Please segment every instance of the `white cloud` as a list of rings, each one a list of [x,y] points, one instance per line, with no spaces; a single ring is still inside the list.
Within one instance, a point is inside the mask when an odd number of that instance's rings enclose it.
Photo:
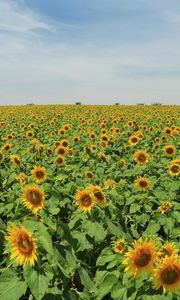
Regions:
[[[41,16],[28,9],[24,6],[23,1],[18,1],[0,0],[0,71],[0,80],[2,88],[0,90],[0,105],[5,101],[11,103],[21,103],[36,100],[40,102],[57,101],[57,99],[73,102],[78,99],[84,99],[92,103],[101,102],[109,102],[119,100],[131,103],[135,103],[140,100],[151,101],[151,99],[161,101],[177,101],[179,92],[178,85],[178,71],[180,70],[179,53],[179,42],[172,37],[171,44],[169,36],[165,37],[151,39],[145,43],[143,41],[139,42],[134,39],[126,41],[119,39],[105,47],[99,43],[98,38],[84,39],[81,37],[81,33],[91,37],[92,27],[88,27],[83,28],[75,26],[75,30],[78,30],[77,39],[66,38],[66,33],[73,37],[74,24],[58,23],[50,23]],[[93,28],[94,32],[98,29],[102,30],[101,25],[96,24]],[[109,37],[106,36],[106,45]],[[42,33],[39,29],[47,31]],[[172,75],[173,71],[176,76]]]

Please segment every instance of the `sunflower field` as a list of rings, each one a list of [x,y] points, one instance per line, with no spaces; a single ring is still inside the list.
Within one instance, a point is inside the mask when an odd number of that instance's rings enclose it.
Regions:
[[[0,300],[41,300],[160,300],[180,300],[180,258],[179,254],[180,222],[180,110],[180,106],[119,106],[59,105],[0,106],[0,113],[0,241]]]

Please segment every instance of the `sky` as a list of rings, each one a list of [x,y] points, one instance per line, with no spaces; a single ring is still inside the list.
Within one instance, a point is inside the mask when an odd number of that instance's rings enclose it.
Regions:
[[[69,104],[80,102],[87,104],[113,104],[117,102],[130,105],[140,103],[151,104],[155,102],[166,104],[180,104],[180,0],[58,0],[0,0],[0,105],[25,104],[29,103],[40,104],[48,104],[52,103]]]

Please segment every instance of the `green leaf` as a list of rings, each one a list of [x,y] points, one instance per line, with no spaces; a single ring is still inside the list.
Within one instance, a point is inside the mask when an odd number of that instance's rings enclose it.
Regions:
[[[48,285],[51,279],[51,277],[44,275],[46,274],[40,273],[31,267],[30,266],[26,266],[25,265],[23,275],[24,273],[24,278],[25,278],[27,282],[31,292],[35,298],[37,300],[38,300],[42,299],[48,289]]]
[[[123,299],[124,294],[125,296],[126,291],[126,287],[122,287],[122,284],[118,282],[113,288],[113,290],[111,292],[111,297],[115,300]]]
[[[104,265],[108,262],[110,262],[114,260],[115,254],[112,250],[111,248],[105,248],[105,250],[104,248],[97,259],[96,264],[96,266],[99,266]]]
[[[117,278],[116,276],[112,274],[108,274],[105,278],[104,280],[99,287],[99,288],[96,295],[96,299],[99,300],[103,299],[103,297],[110,293],[112,289],[113,285],[117,283]]]
[[[134,213],[138,211],[140,211],[141,207],[139,204],[133,203],[130,207],[130,213]]]
[[[147,228],[145,232],[147,234],[154,234],[158,232],[160,228],[160,225],[154,221],[150,221]]]
[[[85,221],[83,224],[87,234],[91,237],[95,237],[94,238],[96,242],[100,242],[104,240],[106,236],[106,232],[104,228],[103,229],[103,225],[98,223],[99,222],[92,222],[88,220],[89,221]]]
[[[21,298],[21,296],[25,295],[27,289],[27,285],[26,282],[20,281],[18,277],[13,277],[8,278],[7,273],[6,274],[2,274],[0,277],[0,300],[17,300]]]
[[[78,268],[78,272],[81,282],[84,286],[85,287],[89,290],[94,286],[94,285],[86,269],[81,266]]]
[[[107,220],[108,229],[110,233],[114,235],[116,237],[121,237],[122,233],[123,229],[122,231],[122,226],[118,224],[118,225],[113,224],[110,220]]]

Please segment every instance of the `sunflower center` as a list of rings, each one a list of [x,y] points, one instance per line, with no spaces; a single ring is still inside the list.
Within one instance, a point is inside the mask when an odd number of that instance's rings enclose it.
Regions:
[[[116,247],[119,251],[122,251],[125,247],[124,243],[121,242],[120,241]]]
[[[83,196],[81,200],[83,205],[83,206],[87,206],[88,207],[91,203],[92,201],[90,196],[88,195],[84,195],[86,196]]]
[[[151,259],[151,254],[148,252],[140,251],[140,252],[137,256],[134,261],[137,266],[143,267],[147,265]]]
[[[145,188],[146,186],[147,188],[147,181],[143,180],[142,179],[139,183],[140,186]]]
[[[36,191],[30,191],[30,202],[35,205],[39,205],[41,202],[41,195]]]
[[[137,142],[137,138],[132,138],[131,142],[132,140],[132,143],[136,143]]]
[[[172,267],[168,267],[162,271],[161,275],[162,281],[166,284],[172,284],[178,281],[180,277],[180,271],[178,267],[174,266]]]
[[[102,193],[100,191],[96,191],[94,194],[96,198],[100,201],[103,201],[104,198]]]
[[[166,151],[168,154],[172,154],[173,152],[173,148],[167,148]]]
[[[60,164],[64,161],[63,160],[62,158],[58,158],[57,162]]]
[[[33,244],[31,240],[30,240],[28,236],[22,235],[21,237],[20,235],[18,242],[17,241],[18,245],[18,248],[21,253],[26,254],[30,254],[32,252],[33,248]]]
[[[144,154],[140,154],[138,158],[139,161],[141,162],[145,162],[146,160],[146,156]]]
[[[42,171],[37,171],[36,175],[38,178],[42,178],[44,175]]]
[[[179,170],[179,166],[175,165],[171,167],[173,168],[171,169],[173,173],[177,173]]]

